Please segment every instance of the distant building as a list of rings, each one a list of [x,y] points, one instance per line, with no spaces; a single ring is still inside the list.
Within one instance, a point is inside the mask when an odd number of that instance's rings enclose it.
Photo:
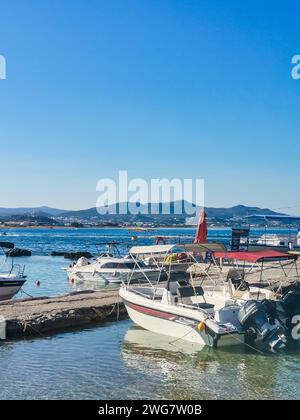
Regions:
[[[190,226],[197,226],[198,224],[198,218],[199,220],[198,216],[194,217],[190,217],[185,219],[185,225]]]

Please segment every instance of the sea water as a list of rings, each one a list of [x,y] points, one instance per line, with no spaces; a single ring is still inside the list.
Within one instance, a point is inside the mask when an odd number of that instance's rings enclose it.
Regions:
[[[167,337],[158,335],[132,326],[131,320],[108,323],[104,326],[73,332],[69,332],[31,340],[8,342],[0,344],[0,399],[181,399],[300,399],[300,352],[281,355],[265,355],[246,351],[242,348],[234,351],[216,350],[205,347],[201,350],[192,349]]]
[[[265,355],[239,348],[231,351],[227,350],[204,348],[200,350],[185,342],[149,332],[133,326],[130,320],[108,323],[101,326],[32,339],[4,342],[0,342],[0,399],[102,399],[151,398],[174,399],[188,398],[199,399],[233,398],[278,399],[300,399],[300,352],[296,350],[282,355]],[[30,229],[14,231],[1,240],[13,241],[17,247],[26,248],[33,250],[33,257],[14,259],[21,264],[25,264],[28,277],[24,292],[33,296],[52,295],[69,292],[76,287],[69,284],[65,273],[61,268],[69,263],[61,257],[49,257],[50,252],[54,250],[70,251],[87,250],[94,252],[95,244],[105,241],[121,240],[125,249],[126,243],[131,241],[132,232],[118,229],[92,229],[66,230]],[[195,231],[191,229],[170,229],[151,232],[143,232],[139,243],[153,243],[154,235],[182,235],[182,242],[191,240]],[[230,241],[230,230],[216,230],[209,234],[216,240]],[[39,279],[41,287],[36,287]],[[22,291],[20,296],[26,296]]]

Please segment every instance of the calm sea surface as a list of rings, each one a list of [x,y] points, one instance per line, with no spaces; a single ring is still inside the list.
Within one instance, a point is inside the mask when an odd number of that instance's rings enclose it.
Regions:
[[[172,343],[172,339],[136,328],[130,321],[121,321],[94,328],[54,335],[37,339],[0,343],[0,399],[63,399],[169,398],[225,398],[257,398],[300,399],[300,351],[278,356],[268,356],[247,352],[243,349],[232,352],[209,349],[197,350],[183,342]],[[17,247],[33,250],[33,257],[16,259],[20,264],[26,264],[28,280],[24,288],[26,293],[36,296],[64,293],[72,290],[62,269],[68,262],[61,257],[49,257],[50,251],[66,251],[87,250],[96,254],[95,245],[106,241],[118,240],[123,243],[122,249],[124,253],[133,235],[139,235],[139,244],[152,244],[156,235],[179,235],[182,242],[191,241],[195,231],[194,229],[169,229],[147,232],[139,234],[121,229],[37,230],[15,230],[0,239],[14,242]],[[230,231],[225,229],[210,231],[210,239],[229,243]],[[38,279],[41,283],[40,287],[35,286]]]

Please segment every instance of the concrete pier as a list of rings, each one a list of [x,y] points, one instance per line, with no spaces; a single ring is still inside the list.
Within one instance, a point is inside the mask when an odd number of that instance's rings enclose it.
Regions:
[[[75,293],[56,297],[31,298],[0,302],[0,317],[2,333],[2,339],[9,339],[34,336],[41,336],[55,332],[67,330],[94,324],[98,324],[114,320],[127,318],[127,313],[125,308],[118,295],[118,290],[106,292],[95,292],[91,291]]]

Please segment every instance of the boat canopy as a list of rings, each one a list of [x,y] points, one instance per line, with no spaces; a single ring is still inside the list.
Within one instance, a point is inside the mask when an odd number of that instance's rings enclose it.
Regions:
[[[183,252],[185,251],[191,253],[216,252],[221,252],[226,253],[226,248],[224,244],[218,243],[186,244],[179,243],[177,244],[158,245],[146,246],[137,246],[133,247],[129,250],[130,254],[135,255],[152,254],[156,254],[169,253],[173,251],[176,252]]]
[[[175,247],[181,248],[191,253],[216,252],[221,252],[226,253],[226,249],[227,250],[225,245],[221,243],[195,243],[191,244],[179,244]]]
[[[257,251],[253,252],[249,251],[231,252],[215,252],[214,256],[216,257],[214,258],[226,258],[240,260],[248,262],[257,263],[257,262],[265,259],[269,259],[278,260],[282,258],[287,258],[291,257],[291,255],[286,253],[279,252],[275,250],[260,250],[262,251]]]
[[[167,253],[177,246],[173,244],[169,244],[171,245],[161,245],[141,246],[136,246],[132,247],[129,251],[130,254],[134,255],[153,254]]]

